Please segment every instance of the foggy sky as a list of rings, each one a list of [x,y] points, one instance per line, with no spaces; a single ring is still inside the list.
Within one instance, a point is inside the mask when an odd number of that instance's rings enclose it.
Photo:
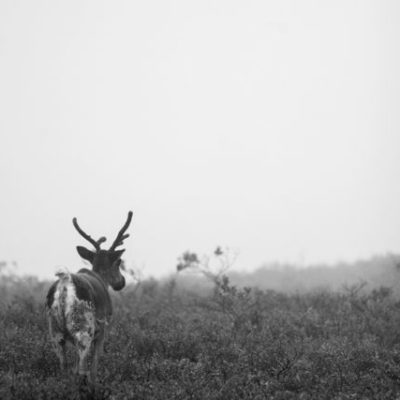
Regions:
[[[400,73],[400,4],[396,1],[182,1],[26,1],[6,0],[0,1],[0,260],[17,261],[20,270],[50,277],[59,265],[75,270],[83,265],[74,247],[85,244],[71,225],[75,215],[83,229],[96,238],[106,235],[110,244],[131,209],[134,213],[130,237],[126,242],[126,265],[144,268],[145,273],[159,275],[174,271],[177,257],[188,248],[201,254],[212,251],[216,245],[228,246],[239,253],[236,268],[253,269],[270,260],[289,261],[302,264],[364,258],[376,253],[400,252]]]

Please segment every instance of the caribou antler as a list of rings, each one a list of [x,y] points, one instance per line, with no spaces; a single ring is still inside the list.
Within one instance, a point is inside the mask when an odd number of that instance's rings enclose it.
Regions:
[[[132,211],[129,211],[127,219],[124,225],[119,232],[115,240],[111,246],[109,250],[110,251],[111,251],[115,250],[118,246],[122,245],[124,240],[128,237],[129,237],[129,234],[124,234],[124,233],[128,228],[131,222],[132,216]]]
[[[76,229],[80,235],[92,244],[98,252],[100,249],[101,242],[102,243],[106,241],[106,239],[105,237],[101,237],[96,241],[89,235],[84,232],[78,225],[76,217],[74,217],[73,220],[73,224]]]

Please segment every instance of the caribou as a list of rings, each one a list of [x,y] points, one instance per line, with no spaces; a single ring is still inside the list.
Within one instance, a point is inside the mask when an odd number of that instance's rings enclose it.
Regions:
[[[71,343],[77,350],[75,370],[80,376],[85,377],[90,381],[94,381],[96,377],[99,357],[103,351],[106,327],[110,322],[113,310],[110,295],[108,290],[110,285],[117,292],[125,287],[125,279],[121,272],[121,257],[125,249],[117,249],[130,234],[125,233],[131,222],[133,212],[129,211],[127,219],[111,246],[108,250],[101,249],[101,244],[106,241],[105,236],[95,240],[81,229],[75,217],[72,224],[82,237],[93,245],[94,251],[88,249],[82,246],[77,246],[78,254],[92,265],[91,269],[84,268],[75,273],[64,271],[56,273],[58,280],[50,286],[46,299],[46,304],[50,338],[55,352],[59,358],[61,371],[66,371],[66,343]],[[89,374],[88,361],[91,351],[93,352]]]

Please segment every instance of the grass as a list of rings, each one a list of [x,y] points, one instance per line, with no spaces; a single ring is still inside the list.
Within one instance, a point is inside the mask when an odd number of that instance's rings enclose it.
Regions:
[[[58,361],[49,344],[44,307],[44,299],[48,285],[34,279],[26,280],[3,277],[0,283],[0,289],[3,294],[0,304],[0,399],[283,399],[400,399],[400,303],[386,287],[365,293],[355,285],[343,292],[316,291],[302,294],[285,294],[270,290],[240,289],[232,285],[226,277],[218,280],[213,291],[206,293],[196,293],[179,286],[174,279],[162,284],[154,280],[142,282],[139,287],[131,286],[114,296],[115,317],[109,332],[99,370],[99,384],[90,387],[72,375],[62,376],[59,371]]]

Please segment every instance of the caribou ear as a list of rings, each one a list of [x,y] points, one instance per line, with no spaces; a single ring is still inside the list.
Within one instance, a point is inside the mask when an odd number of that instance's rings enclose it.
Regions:
[[[77,246],[76,248],[79,255],[84,259],[92,263],[95,255],[95,253],[89,250],[82,246]]]
[[[113,251],[111,255],[111,257],[113,260],[117,260],[121,258],[122,255],[125,251],[125,249],[120,250],[114,251]]]

